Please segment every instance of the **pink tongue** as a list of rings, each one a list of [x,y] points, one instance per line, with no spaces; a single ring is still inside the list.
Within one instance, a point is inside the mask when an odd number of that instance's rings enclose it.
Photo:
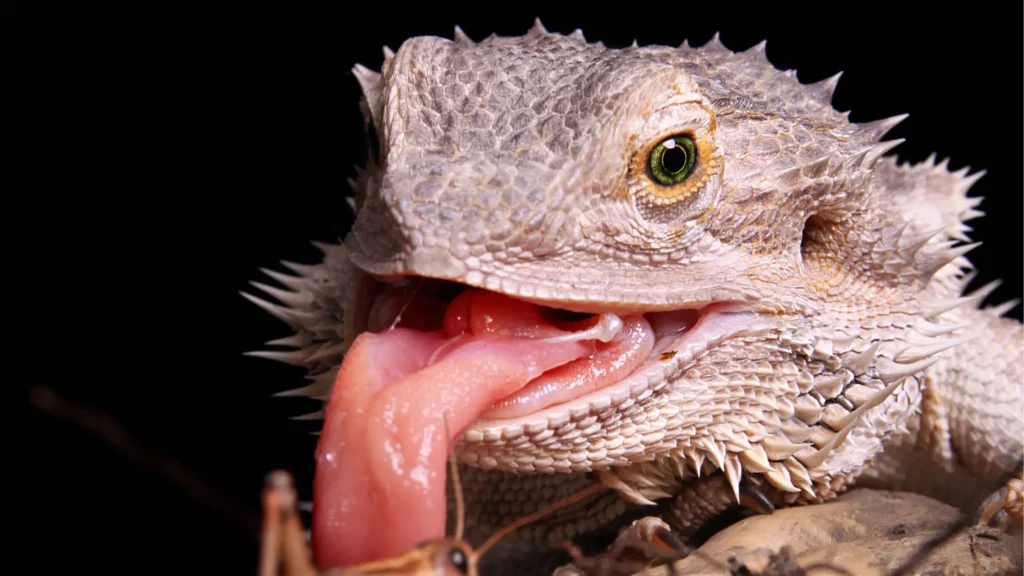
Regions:
[[[566,334],[540,318],[535,307],[491,293],[472,290],[462,294],[450,305],[445,323],[448,334],[463,334],[451,338],[443,331],[425,332],[399,328],[378,334],[365,333],[356,339],[341,366],[326,412],[326,418],[317,449],[314,486],[313,545],[315,561],[322,569],[350,565],[395,555],[423,541],[444,536],[446,515],[445,494],[447,453],[455,437],[494,403],[518,390],[545,371],[593,354],[594,342],[529,339]]]

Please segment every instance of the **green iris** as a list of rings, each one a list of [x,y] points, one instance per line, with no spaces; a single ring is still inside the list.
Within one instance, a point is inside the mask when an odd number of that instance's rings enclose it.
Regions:
[[[677,135],[657,145],[650,154],[649,165],[652,177],[660,184],[668,186],[680,183],[692,174],[696,159],[696,145],[690,137],[683,135]]]

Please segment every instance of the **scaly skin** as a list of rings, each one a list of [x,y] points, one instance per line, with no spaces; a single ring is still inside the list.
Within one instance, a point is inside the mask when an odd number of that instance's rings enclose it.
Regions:
[[[297,350],[258,354],[306,366],[315,382],[295,393],[326,399],[345,348],[361,328],[342,312],[366,306],[356,290],[365,275],[442,278],[559,308],[592,313],[672,310],[727,299],[743,312],[741,325],[702,348],[685,349],[629,380],[519,420],[474,423],[456,445],[467,496],[469,534],[486,533],[581,486],[594,473],[617,490],[526,531],[526,535],[560,537],[611,525],[628,511],[656,511],[685,533],[738,499],[741,484],[759,488],[774,505],[821,502],[844,490],[860,476],[873,485],[913,487],[969,507],[996,492],[1019,520],[1023,425],[1022,323],[999,317],[1013,306],[978,309],[989,288],[961,298],[968,269],[965,221],[980,215],[967,189],[982,175],[948,171],[944,164],[899,165],[883,154],[899,142],[880,140],[902,117],[855,125],[828,105],[838,77],[806,86],[766,61],[763,45],[735,54],[714,39],[702,48],[634,47],[612,51],[581,37],[549,34],[539,24],[524,36],[472,42],[458,31],[455,41],[430,37],[411,38],[386,58],[381,74],[356,66],[365,117],[379,136],[379,153],[354,183],[357,220],[343,246],[321,246],[327,257],[318,267],[293,266],[299,277],[270,273],[295,293],[263,287],[286,307],[255,301],[292,325],[298,334],[281,342]],[[680,132],[692,133],[699,147],[695,174],[674,187],[655,183],[645,168],[651,147]]]

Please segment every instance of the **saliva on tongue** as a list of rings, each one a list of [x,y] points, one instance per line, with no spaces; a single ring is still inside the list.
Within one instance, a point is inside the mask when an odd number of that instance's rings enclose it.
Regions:
[[[594,355],[601,344],[609,342],[623,333],[623,321],[611,313],[559,328],[543,317],[536,306],[490,292],[470,288],[454,299],[445,312],[442,328],[427,331],[398,327],[361,334],[353,343],[339,371],[328,405],[316,453],[312,539],[315,562],[323,569],[365,562],[396,555],[426,540],[444,537],[446,521],[446,464],[449,450],[463,430],[496,402],[513,394],[547,371]],[[416,303],[407,301],[402,306],[415,309]]]

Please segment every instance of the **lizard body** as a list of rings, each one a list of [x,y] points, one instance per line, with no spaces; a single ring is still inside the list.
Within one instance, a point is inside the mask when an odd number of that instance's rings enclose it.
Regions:
[[[538,23],[527,35],[510,38],[412,38],[386,57],[381,73],[356,66],[370,141],[371,161],[354,182],[357,221],[342,245],[320,245],[326,258],[317,266],[292,265],[298,276],[270,273],[293,291],[260,286],[284,306],[250,298],[294,327],[296,335],[278,342],[296,350],[259,354],[306,367],[313,382],[295,393],[327,401],[346,350],[367,327],[368,286],[419,278],[449,281],[576,313],[649,314],[682,309],[701,310],[703,338],[667,351],[616,383],[518,419],[477,421],[464,430],[456,447],[467,500],[467,534],[486,535],[507,522],[577,490],[595,476],[615,490],[536,525],[526,536],[558,538],[600,529],[633,511],[656,511],[681,531],[692,530],[740,499],[743,485],[755,486],[776,506],[826,501],[855,483],[918,490],[971,510],[994,492],[1019,521],[1024,401],[1021,322],[1002,317],[1014,304],[981,309],[993,285],[964,296],[970,272],[967,220],[981,215],[967,190],[982,175],[948,171],[945,164],[900,165],[884,154],[899,142],[880,140],[902,117],[856,124],[829,105],[838,76],[809,86],[767,62],[763,44],[736,54],[714,39],[705,46],[606,48],[581,36],[550,34]],[[660,180],[651,162],[670,140],[685,148],[693,163],[679,181]]]

